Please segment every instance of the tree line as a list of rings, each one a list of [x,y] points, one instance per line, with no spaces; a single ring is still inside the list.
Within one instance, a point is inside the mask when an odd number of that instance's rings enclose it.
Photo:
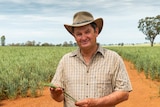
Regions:
[[[64,41],[64,43],[60,44],[62,43],[58,44],[54,44],[45,42],[46,43],[37,42],[36,44],[36,41],[32,40],[34,41],[27,41],[24,43],[12,43],[7,45],[10,46],[66,46],[64,47],[73,46],[77,46],[77,44],[72,42],[73,41],[66,42],[68,41]],[[1,36],[1,46],[5,46],[6,45],[5,42],[6,38],[3,34],[3,36]]]
[[[12,43],[7,45],[12,46],[62,46],[66,47],[73,46],[77,46],[77,44],[72,42],[73,41],[66,42],[68,41],[64,41],[64,43],[56,44],[49,43],[45,42],[46,43],[37,42],[36,44],[36,41],[32,40],[34,41],[28,41],[24,43]]]

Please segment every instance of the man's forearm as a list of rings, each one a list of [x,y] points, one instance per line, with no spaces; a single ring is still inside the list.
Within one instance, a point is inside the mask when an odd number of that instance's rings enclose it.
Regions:
[[[109,95],[98,99],[97,101],[97,105],[100,107],[111,107],[123,101],[128,100],[129,96],[129,92],[121,91],[115,91],[117,92],[113,92],[113,93]]]

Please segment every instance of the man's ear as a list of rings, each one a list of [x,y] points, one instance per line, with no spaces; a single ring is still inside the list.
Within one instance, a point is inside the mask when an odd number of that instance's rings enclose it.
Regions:
[[[97,26],[95,30],[96,38],[98,36],[99,32],[99,30]]]

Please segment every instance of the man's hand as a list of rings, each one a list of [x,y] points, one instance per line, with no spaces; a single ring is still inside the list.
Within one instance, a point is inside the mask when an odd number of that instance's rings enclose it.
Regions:
[[[50,87],[50,89],[51,97],[57,101],[60,102],[64,100],[63,89],[59,87],[55,88]]]

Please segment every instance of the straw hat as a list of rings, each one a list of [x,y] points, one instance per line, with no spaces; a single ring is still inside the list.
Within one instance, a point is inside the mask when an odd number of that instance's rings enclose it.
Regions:
[[[85,11],[82,11],[78,12],[74,15],[73,20],[73,24],[72,25],[66,24],[64,24],[64,26],[71,35],[73,35],[72,31],[72,27],[79,27],[84,26],[93,22],[95,22],[97,26],[99,29],[99,34],[101,32],[103,25],[103,19],[101,18],[94,19],[94,18],[91,13]]]

